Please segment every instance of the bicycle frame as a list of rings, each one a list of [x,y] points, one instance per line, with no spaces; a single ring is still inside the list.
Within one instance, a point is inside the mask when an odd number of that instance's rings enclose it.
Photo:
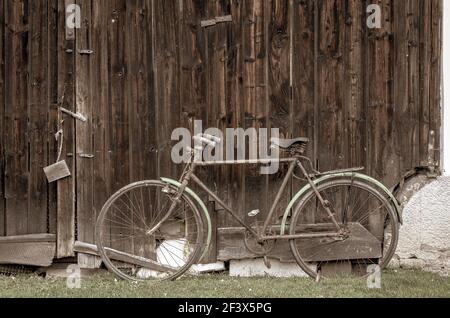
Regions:
[[[191,163],[186,172],[182,177],[180,181],[181,185],[176,195],[167,215],[168,218],[191,181],[195,183],[212,198],[229,214],[248,231],[256,237],[257,241],[261,242],[269,240],[308,238],[335,237],[343,237],[343,226],[337,222],[330,203],[322,197],[313,180],[313,176],[310,175],[302,164],[301,159],[309,159],[300,155],[299,157],[273,160],[274,159],[260,160],[217,161],[209,162],[195,161]],[[283,163],[289,163],[289,167],[282,184],[272,205],[261,229],[257,231],[242,220],[233,209],[229,206],[210,189],[201,180],[195,173],[196,167],[201,167],[223,165],[269,164],[274,162]],[[294,173],[295,167],[299,167],[303,175],[319,199],[324,208],[327,212],[337,232],[308,233],[293,235],[266,235],[267,229],[271,226],[270,221],[272,218],[287,186]],[[156,224],[155,229],[159,227],[159,224]],[[166,218],[164,218],[160,223],[164,222]]]

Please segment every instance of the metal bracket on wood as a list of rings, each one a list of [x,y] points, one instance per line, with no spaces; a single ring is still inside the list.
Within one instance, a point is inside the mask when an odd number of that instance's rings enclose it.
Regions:
[[[60,107],[60,110],[64,113],[68,115],[73,117],[74,118],[83,122],[87,122],[87,118],[79,112],[75,113],[62,107]]]
[[[213,19],[205,20],[201,21],[201,27],[208,27],[213,26],[220,23],[231,22],[232,22],[232,15],[227,15],[225,16],[220,16],[216,17]]]
[[[81,55],[89,55],[93,54],[93,50],[88,49],[84,49],[82,50],[78,50],[78,53]]]
[[[93,159],[95,156],[91,154],[79,154],[80,159],[81,158],[88,159]]]

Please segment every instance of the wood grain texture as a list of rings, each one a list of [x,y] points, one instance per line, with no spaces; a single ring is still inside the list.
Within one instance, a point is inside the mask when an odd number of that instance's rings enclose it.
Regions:
[[[49,83],[48,68],[49,61],[48,50],[48,18],[47,1],[38,0],[29,3],[29,10],[36,13],[30,15],[29,32],[30,39],[29,48],[30,63],[28,73],[29,98],[28,105],[28,144],[29,160],[28,211],[27,219],[28,221],[27,233],[42,233],[47,232],[47,204],[48,188],[42,168],[49,164],[48,157],[48,138],[49,136],[47,123],[48,109],[48,87]]]
[[[317,8],[318,20],[318,48],[317,57],[318,76],[316,85],[318,85],[317,108],[318,106],[318,146],[319,144],[318,165],[319,169],[324,171],[336,168],[343,168],[346,166],[347,154],[345,151],[345,136],[344,117],[346,106],[343,99],[344,87],[340,86],[344,84],[344,75],[343,71],[344,67],[344,28],[345,24],[344,5],[344,1],[337,1],[319,0]]]
[[[75,198],[75,178],[67,178],[58,182],[57,189],[57,222],[56,226],[57,242],[57,257],[60,258],[74,256],[73,249],[73,244],[75,240],[75,215],[76,211]],[[75,112],[75,42],[65,40],[65,19],[58,19],[58,52],[57,56],[58,66],[58,101],[59,105],[71,111]],[[74,120],[58,112],[58,122],[59,128],[63,129],[64,135],[64,139],[61,159],[66,160],[72,175],[76,175],[75,164],[75,155],[76,151],[75,142],[75,125]],[[65,17],[65,3],[58,1],[58,17]]]
[[[265,36],[267,56],[267,70],[266,79],[263,86],[266,91],[266,102],[267,122],[265,127],[274,128],[279,128],[279,133],[281,138],[291,138],[294,133],[294,107],[292,101],[292,74],[291,69],[293,56],[291,54],[292,40],[292,30],[293,17],[291,13],[293,9],[291,1],[268,1],[263,3],[265,4],[266,24]],[[277,174],[266,176],[266,181],[267,185],[263,190],[267,191],[267,200],[265,210],[260,217],[262,219],[266,216],[268,211],[271,207],[279,191],[279,189],[284,179],[284,174],[287,170],[287,165],[282,165],[279,172]],[[291,198],[291,192],[292,182],[289,181],[274,215],[272,222],[277,222]]]
[[[49,234],[35,234],[33,235],[12,236],[0,238],[0,264],[12,264],[36,266],[50,266],[55,256],[56,244],[56,239],[55,235]]]
[[[129,127],[130,123],[129,118],[130,114],[126,104],[126,81],[130,75],[128,71],[126,57],[126,38],[125,34],[127,1],[123,0],[114,0],[109,3],[108,41],[111,47],[108,51],[109,65],[109,78],[111,86],[109,103],[111,108],[107,113],[110,126],[107,132],[109,142],[108,149],[110,156],[111,164],[110,168],[111,178],[111,189],[114,193],[130,182],[130,150]],[[113,248],[130,251],[132,242],[123,240],[115,240]],[[121,229],[111,228],[111,235],[119,235]]]
[[[428,161],[428,144],[430,131],[436,131],[436,149],[440,141],[440,106],[442,1],[346,0],[209,0],[79,0],[82,10],[82,26],[73,41],[65,41],[65,2],[56,0],[0,1],[0,88],[0,236],[44,232],[57,233],[57,257],[72,256],[75,237],[93,244],[95,220],[104,203],[113,192],[132,181],[179,176],[181,167],[171,163],[169,139],[174,128],[185,127],[192,131],[194,119],[202,120],[205,127],[280,128],[283,137],[311,137],[307,153],[321,170],[365,165],[368,173],[390,186],[396,184],[405,172]],[[281,181],[280,176],[259,176],[257,169],[240,166],[202,169],[198,174],[246,220],[249,210],[262,209],[259,220],[265,215]],[[73,177],[48,185],[41,168],[55,162],[58,148],[54,135],[59,128],[64,128],[64,145],[61,159],[66,160]],[[380,4],[382,11],[381,29],[368,29],[366,7],[372,3]],[[214,227],[229,228],[237,225],[230,217],[219,211],[213,218]],[[58,106],[85,114],[89,122],[80,122],[58,112]],[[293,181],[280,204],[285,205],[292,194],[301,186],[301,182]],[[231,19],[202,28],[201,21],[229,15]],[[213,244],[208,261],[222,253]],[[92,55],[78,54],[82,49],[92,49]],[[94,158],[82,158],[77,154],[92,154]],[[207,204],[214,211],[214,201]],[[440,160],[437,150],[433,159]]]
[[[28,265],[30,266],[47,267],[51,265],[54,259],[56,246],[55,242],[30,242],[26,243],[0,243],[0,264]]]
[[[57,57],[56,59],[56,63],[48,63],[48,84],[47,109],[48,113],[47,128],[48,133],[47,138],[48,147],[47,148],[48,164],[56,162],[59,148],[58,143],[54,137],[58,129],[58,99],[58,64]],[[47,7],[48,13],[48,61],[52,61],[58,56],[59,47],[58,44],[58,0],[50,0]],[[49,233],[56,234],[57,218],[57,183],[48,185],[48,216],[47,220]]]
[[[315,124],[314,119],[314,100],[315,96],[314,91],[315,87],[314,74],[315,59],[314,50],[315,31],[314,21],[314,17],[316,13],[314,2],[313,0],[307,1],[294,1],[292,11],[292,23],[291,27],[292,43],[292,59],[291,63],[292,67],[291,71],[292,75],[292,106],[293,136],[308,137],[312,142],[314,139]],[[314,150],[314,142],[309,143],[306,154],[313,158],[315,157]]]
[[[268,81],[266,72],[268,60],[268,49],[266,44],[266,40],[268,20],[267,9],[270,7],[271,1],[253,0],[254,1],[243,1],[242,15],[243,17],[243,33],[242,37],[243,59],[243,81],[244,85],[242,106],[244,110],[245,119],[243,128],[248,129],[253,128],[258,129],[267,127],[267,106],[266,93]],[[268,193],[266,177],[259,174],[259,167],[255,166],[244,166],[245,176],[243,209],[239,212],[247,223],[255,223],[258,219],[248,217],[248,212],[258,209],[262,212],[260,216],[267,215],[267,196],[263,196]],[[250,142],[250,135],[246,142],[246,158],[250,158],[250,155],[254,155],[250,148],[259,149],[258,145]]]
[[[345,107],[344,119],[345,139],[345,147],[347,155],[347,166],[358,167],[366,166],[366,157],[367,148],[361,145],[365,145],[366,137],[366,120],[364,102],[364,94],[366,63],[364,56],[366,52],[364,39],[366,18],[360,16],[360,12],[364,11],[364,6],[362,1],[348,1],[344,6],[345,23],[344,30],[344,54],[343,58],[344,68],[343,81],[346,85],[343,98]]]
[[[228,128],[244,127],[245,123],[245,90],[244,73],[245,53],[243,44],[244,38],[244,30],[243,25],[245,22],[244,8],[245,0],[233,0],[231,3],[231,13],[233,17],[228,38],[228,61],[227,68],[229,84],[229,99],[227,104],[228,114]],[[245,212],[245,167],[241,166],[229,167],[228,198],[230,205],[235,211],[239,211],[243,216]],[[219,212],[219,222],[222,227],[235,226],[236,222],[225,213]]]
[[[94,228],[96,219],[93,207],[94,181],[94,163],[95,155],[93,146],[93,114],[96,110],[92,101],[93,92],[91,84],[92,80],[91,60],[93,54],[100,54],[92,49],[92,8],[90,0],[78,0],[77,2],[83,15],[83,22],[80,29],[76,29],[76,50],[75,54],[76,76],[75,81],[76,93],[76,111],[84,116],[87,120],[86,123],[75,119],[76,139],[76,210],[77,224],[85,224],[81,227],[77,227],[77,238],[87,242],[94,242]],[[95,266],[93,258],[88,258],[78,254],[78,263],[84,268],[92,268]],[[91,54],[80,54],[83,50],[92,50]],[[94,158],[86,158],[82,155],[94,155]]]
[[[429,62],[431,66],[430,77],[430,124],[432,129],[435,133],[436,138],[435,149],[440,147],[440,141],[441,139],[440,134],[442,122],[441,113],[441,89],[440,91],[442,76],[442,42],[443,40],[442,35],[443,1],[432,1],[431,14],[432,14],[431,21],[431,54]],[[439,163],[441,159],[440,156],[440,151],[436,149],[434,156],[435,162]]]
[[[394,18],[391,14],[392,10],[392,1],[383,1],[379,3],[383,12],[382,27],[379,29],[368,29],[366,32],[366,68],[370,71],[365,74],[366,99],[365,108],[367,123],[367,167],[370,174],[383,180],[388,186],[392,186],[399,180],[400,170],[400,160],[396,136],[398,127],[398,108],[393,96],[399,92],[394,76],[395,55],[394,38],[399,33],[393,33]]]
[[[90,83],[92,92],[98,92],[90,96],[93,109],[91,113],[92,119],[92,150],[94,155],[93,162],[93,182],[92,205],[89,210],[83,213],[95,221],[108,197],[112,194],[112,184],[111,180],[112,168],[110,146],[110,134],[111,124],[109,118],[111,110],[110,106],[111,86],[101,84],[110,81],[109,55],[108,42],[110,31],[109,26],[112,11],[109,1],[93,1],[91,12],[92,16],[90,28],[90,37],[91,41],[90,46],[94,53],[89,58],[90,66]],[[95,223],[86,223],[79,223],[81,232],[85,226],[91,233],[94,229]],[[96,260],[91,260],[83,263],[89,263],[90,267],[96,264]],[[89,258],[83,256],[84,261]]]
[[[5,178],[5,149],[4,145],[5,141],[4,134],[5,118],[4,114],[5,110],[5,51],[4,43],[5,39],[5,0],[0,0],[0,237],[5,235],[5,229],[6,231],[5,222],[5,194],[4,190],[5,188],[4,184]]]
[[[5,78],[5,158],[5,187],[6,209],[6,235],[22,235],[28,233],[28,214],[29,182],[30,172],[28,153],[29,144],[28,133],[28,108],[29,96],[28,75],[30,59],[28,48],[30,38],[29,33],[29,12],[25,1],[7,1],[5,10],[7,26],[5,37]]]

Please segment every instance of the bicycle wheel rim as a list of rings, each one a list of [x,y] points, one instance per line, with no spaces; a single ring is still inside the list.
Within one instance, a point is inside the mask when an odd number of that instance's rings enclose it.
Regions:
[[[345,187],[352,185],[367,192],[384,204],[387,219],[389,220],[387,224],[390,224],[390,228],[384,223],[383,228],[382,255],[377,264],[370,264],[370,259],[364,259],[358,260],[362,269],[365,260],[368,265],[378,265],[380,269],[385,268],[394,254],[398,241],[398,229],[399,231],[397,216],[392,202],[382,193],[376,188],[364,182],[347,179],[339,179],[326,182],[318,187],[319,192],[323,193],[324,189],[328,189],[336,186]],[[290,240],[291,251],[300,267],[310,276],[314,278],[317,278],[319,267],[325,262],[310,262],[304,259],[312,259],[311,255],[305,256],[306,252],[301,253],[297,245],[298,240]],[[293,213],[290,229],[290,234],[294,235],[299,233],[295,231],[299,226],[299,219],[306,210],[305,207],[309,202],[312,206],[311,200],[317,198],[314,191],[309,191],[303,198],[296,207]],[[390,229],[389,244],[385,243],[386,228]],[[329,243],[328,248],[332,248],[333,243]],[[371,274],[368,271],[363,277]],[[316,264],[317,268],[310,266]],[[336,263],[339,265],[339,261],[333,261]],[[346,262],[341,261],[341,265]],[[364,216],[355,214],[360,217]],[[315,248],[312,245],[311,249]]]
[[[123,262],[117,261],[117,257],[111,257],[111,248],[107,242],[105,245],[105,230],[108,227],[104,225],[105,220],[108,220],[108,214],[115,202],[125,194],[129,193],[136,190],[151,189],[163,196],[167,194],[161,191],[168,189],[176,194],[177,189],[159,181],[142,181],[127,186],[116,192],[105,204],[98,218],[96,228],[96,240],[99,252],[107,268],[120,277],[127,280],[137,281],[162,280],[173,280],[181,276],[198,260],[203,249],[204,241],[204,235],[203,222],[200,213],[192,201],[187,195],[183,194],[180,200],[189,207],[191,214],[189,223],[196,228],[195,245],[191,250],[192,244],[188,246],[189,241],[184,241],[180,238],[176,239],[172,236],[169,243],[166,239],[155,246],[155,254],[150,257],[145,259],[159,262],[168,268],[170,267],[170,274],[160,275],[157,277],[152,276],[154,273],[147,272],[147,268],[140,273],[136,272],[131,275],[123,269],[119,268],[118,264],[123,266]],[[179,265],[173,269],[170,262],[177,259],[172,256],[171,260],[166,252],[169,247],[178,253],[181,250],[185,251],[186,245],[189,250],[189,255],[182,264],[180,257],[178,261]],[[157,218],[161,219],[163,215],[161,211],[153,223],[157,223]],[[142,257],[142,254],[126,253],[138,257]],[[156,232],[152,240],[155,241],[157,236]],[[169,222],[175,223],[173,220],[169,219]],[[169,225],[169,223],[165,223],[161,226]],[[146,233],[151,226],[145,229]],[[123,212],[120,217],[124,218]],[[176,221],[177,224],[182,222]],[[131,221],[127,220],[127,224]]]

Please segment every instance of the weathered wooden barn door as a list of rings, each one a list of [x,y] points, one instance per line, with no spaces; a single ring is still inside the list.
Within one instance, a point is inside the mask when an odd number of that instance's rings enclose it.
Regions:
[[[178,0],[122,0],[106,1],[78,0],[83,16],[82,28],[77,30],[74,54],[76,110],[89,118],[86,123],[76,121],[76,240],[94,244],[95,220],[104,202],[114,191],[133,181],[167,176],[178,177],[180,167],[171,163],[169,142],[173,129],[180,127],[193,128],[194,120],[202,120],[204,128],[279,128],[282,137],[311,137],[308,153],[317,168],[324,170],[366,165],[366,171],[391,186],[397,183],[404,172],[417,166],[428,157],[428,133],[439,128],[438,92],[440,7],[437,2],[406,1],[405,6],[386,0],[377,1],[382,11],[381,29],[370,29],[367,25],[367,7],[371,1],[223,0],[212,1]],[[263,219],[281,181],[280,175],[260,176],[255,169],[244,167],[225,167],[200,171],[201,176],[248,221],[247,212],[260,208],[259,219]],[[214,234],[209,260],[251,257],[242,247],[242,232],[234,230],[237,224],[222,212],[212,213]],[[293,191],[299,188],[300,182],[293,180],[282,202],[287,203]],[[95,259],[81,254],[79,258],[83,266],[96,266]],[[287,245],[280,244],[277,257],[287,258]],[[210,211],[216,210],[214,202],[209,202]],[[70,57],[65,63],[72,66]]]
[[[153,15],[155,10],[169,1],[163,1],[126,0],[100,1],[81,0],[76,3],[80,5],[84,17],[81,29],[77,30],[76,53],[76,109],[88,118],[87,123],[77,122],[76,129],[76,147],[77,177],[76,196],[77,223],[76,240],[86,243],[95,244],[95,223],[99,212],[110,195],[122,187],[134,181],[149,179],[155,179],[160,175],[171,176],[170,155],[166,148],[162,152],[162,146],[170,137],[170,132],[177,125],[179,114],[177,110],[179,89],[174,72],[178,71],[175,30],[173,11],[177,14],[177,7],[164,6],[164,14]],[[78,257],[80,265],[84,267],[98,266],[97,259],[80,253]],[[157,37],[164,41],[157,50],[153,44],[157,35],[153,32],[159,32]],[[160,66],[160,74],[154,71],[156,65]],[[158,84],[163,86],[157,92],[154,87]]]
[[[63,57],[63,54],[58,54],[58,2],[41,0],[37,1],[11,1],[1,0],[0,5],[0,130],[1,137],[0,148],[0,234],[0,261],[39,265],[50,264],[55,254],[55,242],[57,210],[56,201],[57,185],[53,184],[49,185],[42,168],[55,162],[57,154],[57,143],[54,136],[57,131],[58,83],[58,56]]]
[[[57,243],[56,254],[58,258],[73,256],[75,240],[94,244],[95,220],[103,204],[113,192],[132,181],[179,175],[181,167],[171,163],[169,142],[173,129],[180,127],[193,128],[194,120],[202,120],[204,128],[262,127],[279,128],[282,137],[305,136],[311,138],[308,154],[320,170],[365,165],[367,173],[381,180],[389,186],[395,185],[406,171],[439,160],[439,152],[429,152],[429,144],[434,138],[437,149],[440,128],[441,30],[442,1],[344,0],[44,0],[0,1],[0,237],[45,233],[47,239]],[[212,187],[249,221],[246,213],[257,208],[263,211],[258,218],[263,218],[280,182],[280,175],[259,176],[255,169],[241,167],[206,169],[200,172]],[[214,229],[218,228],[208,260],[249,257],[242,244],[242,236],[234,231],[237,223],[218,210],[213,216]],[[72,176],[52,185],[47,183],[42,168],[55,162],[59,150],[54,135],[61,128],[64,133],[62,156],[71,168]],[[81,7],[81,28],[70,34],[66,27],[66,6],[74,3]],[[373,2],[381,7],[381,28],[367,27],[367,6]],[[86,123],[58,111],[59,107],[86,116]],[[88,267],[98,265],[95,259],[81,255],[80,263]],[[291,191],[298,189],[300,182],[292,180]],[[286,193],[282,201],[287,202],[292,193]],[[214,202],[209,202],[210,211],[215,211]],[[279,254],[288,255],[282,245]]]

